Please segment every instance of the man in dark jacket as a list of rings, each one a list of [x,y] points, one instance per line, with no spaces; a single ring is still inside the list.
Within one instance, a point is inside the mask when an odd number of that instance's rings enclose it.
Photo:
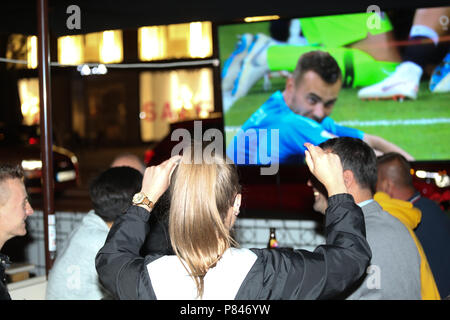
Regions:
[[[16,236],[24,236],[26,233],[26,227],[25,220],[34,212],[28,200],[28,198],[23,181],[23,171],[20,166],[4,165],[0,165],[0,250],[7,241]],[[0,300],[9,300],[11,299],[6,286],[5,271],[9,263],[8,257],[0,253]]]

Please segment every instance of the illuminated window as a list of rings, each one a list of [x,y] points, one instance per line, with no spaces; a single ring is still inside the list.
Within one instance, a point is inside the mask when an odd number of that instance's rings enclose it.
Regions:
[[[84,50],[83,44],[84,40],[84,36],[80,35],[74,36],[66,36],[58,38],[57,42],[58,48],[58,59],[59,63],[68,65],[75,64],[82,64],[84,57]]]
[[[24,68],[35,69],[38,65],[37,40],[37,36],[27,36],[20,34],[11,34],[8,39],[6,54],[6,58],[10,59],[27,61],[27,64],[13,63],[7,63],[7,68],[9,69],[13,68],[18,69]]]
[[[18,81],[19,96],[21,105],[21,110],[23,117],[23,124],[28,125],[32,125],[39,124],[39,82],[37,78],[31,78],[29,79],[22,79]]]
[[[102,32],[101,40],[99,46],[100,58],[100,62],[105,63],[117,63],[123,61],[122,32],[120,29],[115,31],[106,31]]]
[[[167,28],[163,27],[145,27],[139,29],[138,34],[139,50],[140,60],[147,61],[163,59],[166,55],[166,34]]]
[[[102,37],[102,33],[91,33],[84,35],[84,58],[83,62],[89,62],[100,61],[99,43],[100,43]]]
[[[140,60],[149,61],[169,59],[192,58],[204,58],[212,56],[212,31],[210,22],[191,22],[193,23],[176,24],[161,26],[143,27],[138,29],[139,55]]]
[[[119,63],[123,61],[123,53],[122,30],[110,30],[106,31],[86,34],[87,35],[66,36],[58,38],[58,62],[62,64],[73,65],[77,65],[90,62],[95,63]]]
[[[37,36],[31,36],[27,37],[27,63],[28,61],[27,67],[33,69],[37,68],[38,64],[37,53],[38,49],[37,44]]]
[[[196,58],[203,58],[211,56],[212,52],[211,37],[211,30],[210,26],[205,23],[199,22],[194,22],[189,24],[189,36],[190,34],[189,43],[189,52],[191,57]]]
[[[214,110],[213,97],[213,77],[211,68],[202,68],[193,70],[151,71],[142,72],[140,75],[140,111],[139,115],[141,126],[141,137],[142,141],[159,140],[163,138],[168,134],[170,123],[187,120],[196,119],[208,118]]]

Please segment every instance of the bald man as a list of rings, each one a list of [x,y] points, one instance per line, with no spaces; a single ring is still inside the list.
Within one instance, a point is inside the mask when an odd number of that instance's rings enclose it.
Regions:
[[[432,271],[440,294],[442,298],[448,297],[450,292],[450,256],[448,253],[448,245],[450,242],[450,219],[440,208],[435,202],[422,196],[414,187],[411,172],[410,174],[411,167],[404,157],[397,153],[388,153],[378,158],[377,162],[378,170],[378,179],[376,189],[386,193],[392,198],[408,201],[421,210],[422,214],[422,220],[414,231],[420,241],[428,259],[429,264]]]
[[[113,161],[110,166],[111,167],[116,167],[125,166],[133,168],[144,174],[146,167],[144,163],[140,158],[133,154],[129,153],[122,153],[115,157]]]

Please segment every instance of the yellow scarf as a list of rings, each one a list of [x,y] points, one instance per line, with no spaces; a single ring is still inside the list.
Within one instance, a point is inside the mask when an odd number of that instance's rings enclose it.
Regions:
[[[421,276],[421,292],[422,300],[439,300],[441,299],[432,273],[430,268],[424,251],[420,242],[413,231],[421,221],[422,214],[420,210],[414,207],[410,202],[392,198],[387,194],[383,192],[377,192],[374,196],[374,200],[386,211],[401,221],[407,228],[415,242],[421,258],[420,272]]]

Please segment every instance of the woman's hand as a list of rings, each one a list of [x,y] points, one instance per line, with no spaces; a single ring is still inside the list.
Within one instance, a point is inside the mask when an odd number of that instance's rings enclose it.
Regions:
[[[329,197],[336,194],[343,193],[347,193],[347,189],[344,183],[342,164],[338,155],[330,152],[326,152],[319,147],[315,146],[310,143],[306,143],[304,144],[307,149],[305,152],[305,160],[312,174],[324,185],[327,190]]]
[[[182,156],[176,155],[165,161],[159,165],[155,166],[147,167],[144,174],[141,191],[155,204],[161,196],[167,189],[170,183],[170,179],[173,172],[180,160]]]

